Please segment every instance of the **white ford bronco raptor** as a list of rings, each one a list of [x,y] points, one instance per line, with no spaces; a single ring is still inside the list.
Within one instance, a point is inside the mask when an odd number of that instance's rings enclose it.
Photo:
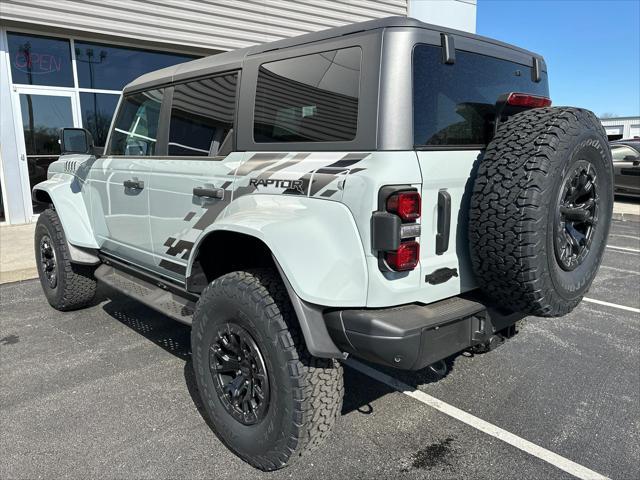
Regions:
[[[33,188],[34,200],[51,205],[39,217],[34,238],[41,285],[50,304],[58,310],[74,310],[91,303],[99,280],[176,320],[192,326],[192,360],[203,405],[219,438],[237,455],[261,470],[277,470],[326,440],[341,409],[343,387],[341,360],[350,355],[399,369],[418,370],[468,348],[489,349],[524,315],[561,316],[573,310],[589,287],[601,261],[610,224],[613,200],[611,156],[605,132],[593,113],[576,107],[550,107],[546,65],[541,56],[497,41],[396,16],[333,29],[208,57],[144,75],[125,87],[103,152],[98,152],[85,129],[62,129],[60,158],[49,167],[48,180]]]

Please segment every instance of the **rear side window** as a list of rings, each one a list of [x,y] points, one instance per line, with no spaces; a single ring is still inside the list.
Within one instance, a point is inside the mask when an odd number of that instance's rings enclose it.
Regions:
[[[359,47],[347,48],[267,63],[260,66],[258,75],[254,119],[254,142],[321,142],[354,140],[357,130],[358,102],[359,93],[361,52]]]
[[[221,147],[226,144],[225,151],[230,150],[231,132],[234,120],[237,78],[237,73],[234,73],[176,85],[174,88],[169,133],[168,154],[174,156],[215,156],[221,151]]]
[[[163,90],[152,90],[125,96],[118,112],[110,142],[109,154],[116,155],[139,156],[149,156],[156,155],[158,127],[163,94]]]
[[[542,80],[536,83],[532,79],[531,67],[508,61],[469,52],[456,51],[456,62],[450,65],[442,62],[441,47],[421,44],[414,47],[413,60],[413,94],[414,146],[485,146],[489,139],[494,125],[496,99],[502,94],[512,92],[520,92],[548,96],[548,88],[546,72],[542,72]]]

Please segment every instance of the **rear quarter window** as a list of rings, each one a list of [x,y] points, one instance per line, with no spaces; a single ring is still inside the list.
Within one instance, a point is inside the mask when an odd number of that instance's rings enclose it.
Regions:
[[[502,94],[512,92],[520,92],[548,96],[547,72],[542,72],[542,81],[533,82],[531,67],[508,61],[474,53],[457,50],[455,64],[443,64],[441,47],[420,44],[413,49],[413,100],[414,146],[419,147],[458,146],[485,146],[489,139],[494,125],[496,99]]]
[[[361,47],[351,47],[262,64],[259,68],[257,83],[254,116],[254,141],[258,143],[283,142],[320,142],[353,140],[356,136],[359,98]]]

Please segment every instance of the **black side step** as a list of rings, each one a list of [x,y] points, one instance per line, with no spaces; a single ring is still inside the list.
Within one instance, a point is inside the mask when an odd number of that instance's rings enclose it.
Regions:
[[[95,272],[96,278],[117,290],[166,315],[177,321],[191,325],[196,301],[192,298],[186,298],[171,291],[163,284],[156,284],[125,272],[111,265],[103,264]]]

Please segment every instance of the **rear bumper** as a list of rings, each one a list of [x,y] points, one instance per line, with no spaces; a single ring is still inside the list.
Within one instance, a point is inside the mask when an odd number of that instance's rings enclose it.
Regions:
[[[354,355],[376,363],[407,370],[417,370],[472,346],[487,342],[492,335],[522,318],[522,314],[503,315],[471,297],[453,297],[442,301],[427,305],[411,304],[398,307],[381,309],[353,309],[325,312],[324,317],[330,336],[339,348]]]

